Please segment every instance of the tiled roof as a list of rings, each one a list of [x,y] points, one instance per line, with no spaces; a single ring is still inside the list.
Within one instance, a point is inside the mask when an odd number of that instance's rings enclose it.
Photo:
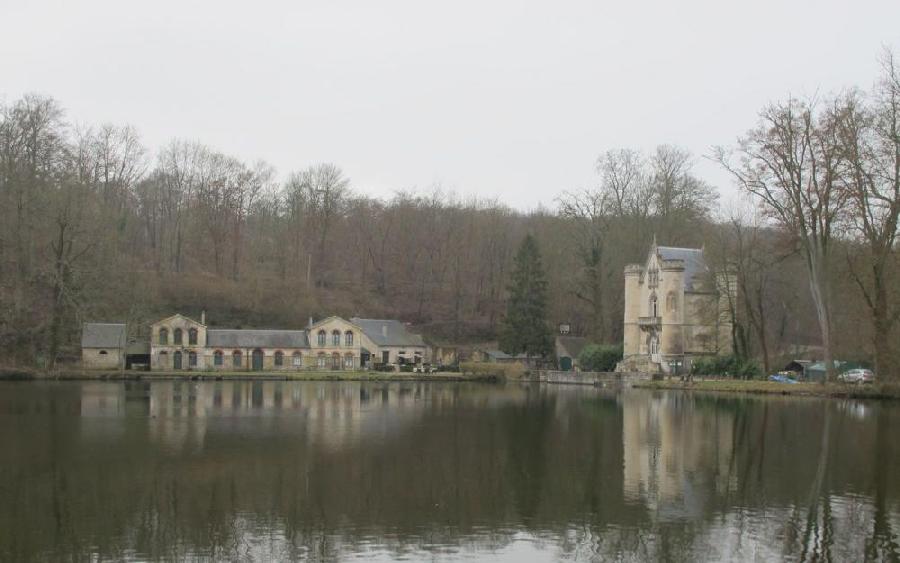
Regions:
[[[81,344],[83,348],[119,348],[126,346],[126,325],[123,323],[84,323]]]
[[[684,284],[687,289],[693,289],[694,281],[698,275],[702,275],[708,272],[704,258],[702,249],[670,247],[659,246],[657,249],[660,257],[664,260],[679,260],[683,262],[684,266]]]
[[[303,330],[252,330],[230,329],[208,329],[207,334],[207,347],[234,348],[309,348],[308,334]]]
[[[399,321],[393,320],[363,319],[354,317],[349,320],[360,327],[368,338],[374,342],[377,346],[425,346],[425,342],[420,335],[409,332],[405,324]]]

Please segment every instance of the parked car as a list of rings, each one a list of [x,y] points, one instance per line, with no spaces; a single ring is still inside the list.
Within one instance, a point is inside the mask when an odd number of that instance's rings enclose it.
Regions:
[[[862,368],[854,369],[848,370],[838,375],[838,380],[843,382],[852,383],[873,383],[876,375],[870,370]]]

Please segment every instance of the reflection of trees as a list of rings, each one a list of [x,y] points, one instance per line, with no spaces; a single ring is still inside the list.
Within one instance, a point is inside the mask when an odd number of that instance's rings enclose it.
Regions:
[[[865,552],[870,560],[897,557],[899,446],[891,431],[900,421],[897,407],[877,405],[863,416],[845,416],[840,403],[806,400],[738,398],[721,395],[640,393],[600,394],[596,390],[530,386],[466,386],[435,384],[265,384],[261,386],[151,387],[152,395],[125,391],[114,410],[103,408],[94,388],[85,403],[77,385],[64,385],[32,394],[30,404],[0,396],[0,412],[15,412],[0,429],[0,559],[127,558],[292,559],[336,560],[365,549],[417,559],[424,551],[445,554],[501,550],[524,532],[540,546],[574,559],[737,559],[755,556],[847,559]],[[655,451],[657,465],[629,466],[642,450]],[[826,462],[818,494],[810,495],[821,459]],[[822,459],[821,437],[831,445]],[[93,404],[99,416],[83,414]]]

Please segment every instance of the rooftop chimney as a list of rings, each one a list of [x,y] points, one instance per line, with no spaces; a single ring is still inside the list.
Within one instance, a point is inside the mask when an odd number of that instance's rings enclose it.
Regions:
[[[313,324],[313,318],[311,315],[309,318],[308,324],[308,328],[311,328]]]
[[[201,313],[201,317],[200,324],[205,326],[206,324],[206,313],[204,309]]]

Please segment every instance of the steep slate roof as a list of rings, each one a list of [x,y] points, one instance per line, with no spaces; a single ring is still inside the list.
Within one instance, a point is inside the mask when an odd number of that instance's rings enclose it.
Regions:
[[[119,348],[126,346],[126,336],[125,338],[126,326],[124,323],[84,323],[81,344],[83,348]]]
[[[309,348],[309,342],[306,331],[302,330],[251,330],[229,329],[207,329],[207,347],[234,348]]]
[[[520,353],[515,355],[511,355],[499,350],[485,350],[483,353],[491,358],[495,360],[522,359],[523,360],[528,359],[528,356],[524,353]]]
[[[415,346],[424,347],[425,343],[421,336],[408,331],[406,325],[399,321],[393,320],[363,319],[354,317],[350,319],[350,322],[360,327],[367,337],[379,346]]]
[[[587,338],[575,336],[556,336],[557,340],[558,352],[563,352],[561,355],[576,359],[577,359],[581,351],[589,342]]]
[[[702,249],[683,248],[658,246],[657,251],[660,257],[664,260],[681,260],[684,265],[684,284],[687,289],[693,289],[694,280],[696,276],[704,274],[708,271],[705,262]]]

